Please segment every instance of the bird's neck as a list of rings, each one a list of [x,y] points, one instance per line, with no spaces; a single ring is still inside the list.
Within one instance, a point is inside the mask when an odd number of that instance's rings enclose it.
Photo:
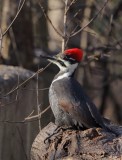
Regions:
[[[53,81],[53,82],[66,78],[70,77],[74,77],[74,74],[76,69],[78,65],[79,64],[75,64],[71,66],[66,68],[67,69],[60,70],[59,72],[55,77]]]

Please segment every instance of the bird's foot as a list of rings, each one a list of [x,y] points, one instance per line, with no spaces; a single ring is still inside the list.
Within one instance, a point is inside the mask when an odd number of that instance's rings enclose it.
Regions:
[[[44,141],[45,144],[47,140],[49,142],[52,136],[56,135],[61,129],[63,133],[65,131],[68,129],[72,129],[72,127],[58,126],[57,126],[53,133],[48,136]]]
[[[53,136],[59,132],[61,128],[62,127],[57,126],[53,133],[51,134],[46,138],[45,138],[44,142],[45,144],[47,140],[49,142],[52,136]]]

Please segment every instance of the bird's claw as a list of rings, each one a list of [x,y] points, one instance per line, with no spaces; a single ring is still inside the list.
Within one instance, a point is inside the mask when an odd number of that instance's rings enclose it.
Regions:
[[[52,134],[50,134],[47,138],[46,137],[44,141],[45,145],[47,140],[49,141],[47,142],[51,141],[50,138],[56,134],[61,130],[63,131],[67,130],[67,128],[59,127],[60,126],[56,127],[56,128]]]

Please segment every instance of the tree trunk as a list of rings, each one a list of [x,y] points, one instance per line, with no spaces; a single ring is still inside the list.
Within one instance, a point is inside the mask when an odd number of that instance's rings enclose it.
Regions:
[[[35,73],[28,70],[23,69],[19,67],[0,65],[0,160],[30,160],[30,149],[33,141],[37,134],[38,134],[39,130],[39,120],[37,119],[32,120],[31,122],[21,123],[28,115],[34,111],[33,115],[37,115],[37,79],[35,75],[33,78],[29,78],[36,74]],[[48,112],[44,113],[41,118],[40,121],[42,122],[41,127],[47,126],[46,125],[51,121],[52,116],[49,109]],[[39,105],[41,104],[40,108],[42,112],[45,106],[46,107],[46,102],[44,106],[42,101],[46,95],[40,89],[39,91]],[[46,81],[43,77],[41,72],[39,75],[38,81],[39,85],[39,89],[45,88],[44,86],[44,82]],[[18,86],[18,89],[15,88]],[[25,83],[22,85],[20,84]],[[29,79],[28,81],[26,80]]]
[[[51,136],[51,138],[44,142],[44,141],[49,135],[54,133],[56,127],[57,126],[52,123],[50,123],[42,130],[40,132],[37,136],[32,146],[31,151],[31,160],[55,160],[53,159],[60,160],[64,160],[62,159],[69,160],[98,160],[104,159],[111,160],[116,160],[114,159],[120,160],[122,157],[122,127],[116,126],[112,124],[109,124],[110,126],[119,136],[117,137],[113,134],[109,132],[105,132],[103,129],[97,128],[93,128],[82,131],[80,130],[69,130],[62,131],[62,129],[58,130],[55,134]]]
[[[23,10],[22,8],[21,12],[15,22],[12,27],[13,28],[13,32],[15,39],[15,43],[16,41],[17,48],[19,52],[19,57],[21,61],[23,67],[28,68],[32,67],[33,63],[34,52],[34,48],[33,33],[32,15],[31,6],[31,1],[27,1],[23,7]],[[16,9],[18,8],[17,3],[19,3],[19,1],[17,0],[17,1],[15,0],[13,5],[17,4],[16,5]],[[16,61],[13,61],[13,63],[16,63]],[[16,58],[17,60],[17,55]]]
[[[10,2],[11,4],[10,0],[4,0],[3,3],[1,21],[1,28],[3,33],[7,28],[9,23],[10,13],[11,11]],[[2,57],[6,60],[8,61],[10,57],[9,53],[10,43],[10,38],[8,34],[3,38],[2,43],[2,48],[3,46],[2,51]]]
[[[63,2],[61,1],[50,0],[49,2],[48,0],[48,8],[50,8],[50,10],[48,10],[48,15],[53,24],[58,31],[59,29],[59,32],[61,32],[63,25],[62,26],[63,22],[63,9],[62,9],[64,6]],[[57,50],[58,47],[62,48],[61,47],[61,38],[55,31],[52,27],[51,24],[47,21],[48,30],[49,34],[49,38],[48,45],[49,50],[53,51]],[[58,8],[60,9],[57,9]]]

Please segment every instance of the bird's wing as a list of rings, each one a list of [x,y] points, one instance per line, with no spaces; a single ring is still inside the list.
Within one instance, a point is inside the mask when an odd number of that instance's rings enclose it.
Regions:
[[[90,127],[100,126],[103,128],[105,128],[105,126],[102,120],[101,116],[96,107],[91,100],[83,90],[81,86],[75,79],[71,78],[63,81],[63,84],[61,80],[59,84],[58,82],[57,85],[62,85],[60,86],[60,92],[58,89],[57,92],[59,99],[59,104],[61,108],[62,109],[66,112],[70,114],[72,118],[73,118],[79,122],[80,123],[84,125],[89,128]],[[59,88],[59,87],[57,87],[55,88]]]
[[[77,96],[79,100],[80,98],[80,104],[81,102],[80,109],[82,105],[83,109],[85,109],[85,112],[88,108],[90,115],[88,114],[89,116],[93,116],[92,117],[97,124],[103,128],[105,128],[105,125],[104,124],[101,116],[95,105],[92,101],[87,95],[81,86],[75,79],[71,79],[72,82],[71,82],[73,85],[72,84],[73,88],[71,89],[78,92],[74,94],[78,95]],[[74,87],[75,85],[75,89]]]

